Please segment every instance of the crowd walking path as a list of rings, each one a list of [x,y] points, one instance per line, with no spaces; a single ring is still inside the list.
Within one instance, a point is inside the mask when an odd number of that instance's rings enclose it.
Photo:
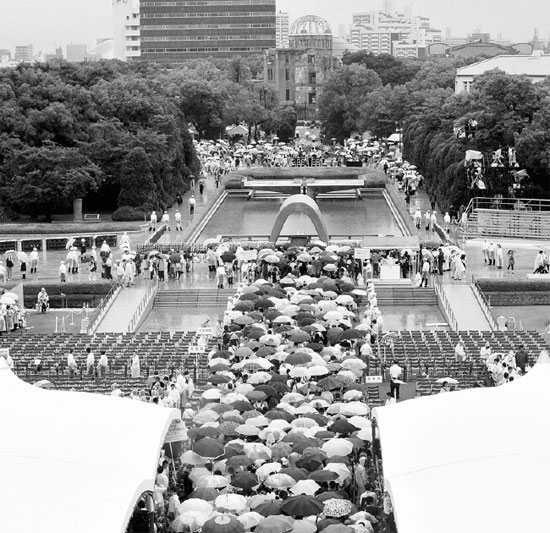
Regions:
[[[148,290],[150,281],[143,279],[136,282],[134,286],[130,288],[124,288],[119,292],[111,306],[101,321],[96,331],[98,332],[121,333],[126,333],[138,306]]]
[[[490,330],[492,329],[481,307],[476,298],[470,285],[444,285],[443,289],[455,316],[459,330]]]

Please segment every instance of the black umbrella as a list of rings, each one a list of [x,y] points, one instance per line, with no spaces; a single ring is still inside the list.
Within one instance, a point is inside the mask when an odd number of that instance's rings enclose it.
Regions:
[[[236,254],[230,251],[225,251],[227,252],[222,253],[220,257],[221,260],[226,263],[229,263],[235,260],[236,258]]]

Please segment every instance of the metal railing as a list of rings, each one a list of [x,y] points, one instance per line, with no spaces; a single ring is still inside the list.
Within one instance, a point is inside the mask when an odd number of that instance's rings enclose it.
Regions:
[[[550,212],[550,200],[546,199],[519,198],[501,198],[473,197],[469,203],[465,211],[469,214],[477,209],[494,209],[520,211],[543,211]]]
[[[147,290],[145,294],[142,298],[128,325],[128,332],[133,333],[151,300],[155,295],[157,291],[158,287],[158,280],[156,277],[151,283]]]
[[[94,333],[103,318],[104,317],[111,302],[116,296],[121,288],[114,284],[113,285],[110,290],[100,302],[96,308],[90,320],[88,327],[88,334],[90,335]]]
[[[451,329],[455,332],[459,330],[458,323],[451,305],[444,291],[440,280],[437,276],[433,276],[433,284],[438,300],[443,308],[444,311],[447,316],[448,322]]]
[[[472,282],[471,287],[474,294],[492,330],[499,330],[498,325],[492,311],[492,307],[490,303],[490,300],[483,292],[474,276],[472,274]]]

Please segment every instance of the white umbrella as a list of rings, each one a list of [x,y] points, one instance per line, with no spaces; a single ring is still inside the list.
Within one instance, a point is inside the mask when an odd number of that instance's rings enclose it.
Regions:
[[[321,448],[327,455],[329,457],[336,456],[334,455],[343,456],[348,455],[353,449],[353,444],[349,441],[345,439],[341,438],[333,438],[324,443]]]
[[[296,495],[300,494],[313,495],[321,488],[320,485],[313,480],[299,480],[289,491]]]
[[[242,511],[246,506],[246,497],[236,494],[226,494],[218,496],[214,501],[215,508],[225,511],[233,512],[238,513]]]

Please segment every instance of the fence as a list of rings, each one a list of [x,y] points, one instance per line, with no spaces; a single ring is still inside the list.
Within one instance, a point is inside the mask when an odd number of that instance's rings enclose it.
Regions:
[[[490,325],[492,330],[499,330],[498,325],[496,320],[493,314],[491,305],[489,300],[483,292],[474,276],[472,276],[472,282],[471,286],[474,294],[484,314]]]
[[[107,294],[100,302],[96,309],[92,315],[88,327],[88,334],[92,335],[96,330],[111,304],[114,299],[118,294],[121,289],[119,286],[113,285]]]
[[[448,322],[451,328],[455,332],[459,330],[457,321],[454,313],[446,295],[444,291],[440,280],[438,276],[433,276],[434,283],[433,284],[438,300],[443,310],[446,315]]]
[[[158,287],[158,279],[155,278],[153,282],[148,288],[146,293],[141,300],[129,323],[128,328],[128,333],[133,333],[136,329],[141,319],[149,304],[154,297],[157,291]]]

